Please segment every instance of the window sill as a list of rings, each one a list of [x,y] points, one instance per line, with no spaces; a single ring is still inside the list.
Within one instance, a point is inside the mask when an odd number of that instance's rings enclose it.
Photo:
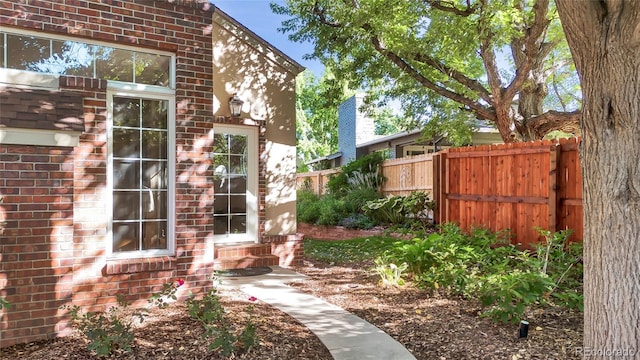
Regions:
[[[176,258],[167,256],[161,256],[157,257],[128,259],[120,259],[108,260],[104,269],[104,275],[128,274],[144,272],[162,271],[169,270],[175,270],[177,267],[177,262]]]

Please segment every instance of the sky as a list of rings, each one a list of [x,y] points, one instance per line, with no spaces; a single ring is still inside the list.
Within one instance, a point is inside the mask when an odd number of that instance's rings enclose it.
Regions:
[[[281,0],[210,0],[214,5],[235,19],[282,52],[306,68],[311,70],[316,77],[320,77],[324,71],[324,68],[320,62],[314,61],[304,60],[303,55],[313,52],[313,45],[310,43],[296,43],[288,40],[288,35],[282,33],[277,30],[281,25],[282,21],[288,17],[274,14],[269,7],[270,2],[285,3]]]

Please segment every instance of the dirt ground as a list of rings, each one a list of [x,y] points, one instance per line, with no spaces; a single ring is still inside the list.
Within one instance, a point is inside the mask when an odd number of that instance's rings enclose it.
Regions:
[[[322,298],[351,312],[375,325],[396,339],[411,351],[417,359],[508,359],[580,359],[576,349],[582,346],[582,314],[555,309],[533,312],[527,315],[530,325],[528,338],[517,339],[517,325],[499,325],[479,316],[480,306],[473,301],[456,298],[433,297],[421,290],[408,286],[401,288],[379,286],[377,277],[368,272],[372,264],[361,263],[344,266],[334,266],[325,263],[305,261],[305,265],[294,269],[309,276],[307,281],[291,284],[296,288]],[[247,307],[252,306],[257,329],[256,336],[259,343],[247,352],[232,355],[230,359],[332,359],[330,353],[310,331],[291,317],[259,301],[251,301],[246,294],[233,290],[224,290],[219,293],[231,324],[243,324],[248,316]],[[222,359],[217,353],[208,351],[199,324],[190,319],[184,303],[178,302],[165,309],[153,309],[144,322],[136,328],[136,339],[131,353],[114,353],[111,359]],[[62,359],[85,359],[96,358],[86,348],[86,339],[80,334],[67,337],[15,346],[0,351],[0,359],[27,359],[31,360]]]

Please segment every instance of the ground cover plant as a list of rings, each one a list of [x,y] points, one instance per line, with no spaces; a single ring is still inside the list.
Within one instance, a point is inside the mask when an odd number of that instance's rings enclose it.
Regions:
[[[308,239],[304,241],[305,256],[320,261],[336,264],[344,264],[374,259],[380,256],[389,250],[393,248],[398,239],[394,237],[384,236],[370,236],[372,237],[359,238],[339,241],[339,243]]]
[[[582,310],[582,253],[580,244],[566,244],[571,231],[552,232],[540,230],[545,241],[536,246],[536,252],[522,251],[508,241],[508,233],[491,233],[483,229],[477,229],[466,235],[456,225],[446,224],[438,232],[407,242],[398,242],[394,248],[385,252],[376,262],[377,269],[402,269],[415,284],[434,293],[479,299],[484,307],[482,314],[502,322],[519,322],[528,308],[554,305]]]

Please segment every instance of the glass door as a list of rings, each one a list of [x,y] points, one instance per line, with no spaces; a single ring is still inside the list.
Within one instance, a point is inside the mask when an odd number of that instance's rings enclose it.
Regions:
[[[257,242],[258,218],[257,139],[257,128],[224,125],[226,126],[214,126],[213,139],[212,165],[214,170],[213,184],[214,188],[214,241],[219,242]]]

